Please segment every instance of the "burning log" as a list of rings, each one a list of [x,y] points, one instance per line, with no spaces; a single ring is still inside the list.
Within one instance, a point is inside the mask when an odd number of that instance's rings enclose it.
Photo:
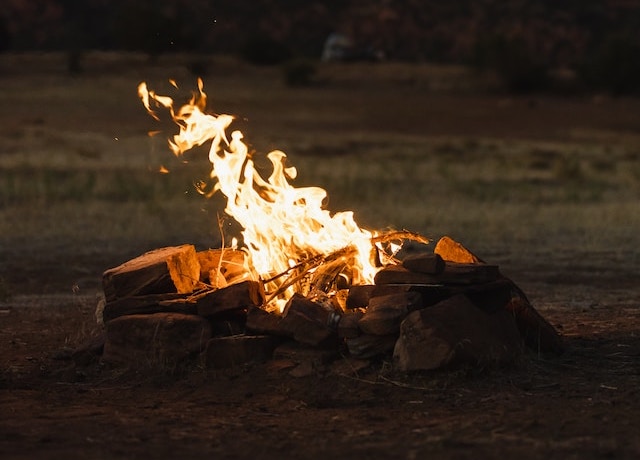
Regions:
[[[197,258],[200,265],[200,281],[216,288],[220,288],[247,279],[248,274],[245,265],[246,254],[243,251],[231,249],[211,249],[197,252]]]
[[[106,270],[103,274],[103,289],[107,303],[120,298],[153,294],[180,293],[191,293],[198,284],[200,276],[200,267],[194,245],[183,245],[174,247],[167,247],[148,252],[117,267]]]
[[[233,284],[221,289],[208,290],[204,292],[195,294],[188,299],[195,303],[198,315],[208,317],[218,315],[225,312],[263,305],[265,300],[265,295],[262,283],[255,281],[244,281],[237,284]]]
[[[523,343],[533,350],[561,353],[562,343],[554,328],[539,315],[514,283],[500,274],[497,266],[481,262],[467,263],[448,261],[438,254],[416,254],[378,270],[374,284],[360,284],[341,289],[337,280],[343,274],[348,274],[354,248],[348,247],[323,256],[318,255],[302,261],[281,275],[280,291],[293,286],[308,292],[293,294],[281,314],[268,310],[263,281],[248,281],[250,267],[239,270],[245,263],[244,254],[239,251],[210,250],[197,253],[190,247],[175,247],[151,252],[104,273],[105,289],[110,289],[110,299],[104,307],[103,316],[106,325],[104,361],[142,365],[175,363],[200,353],[202,362],[213,369],[269,359],[276,345],[284,338],[291,338],[294,347],[336,353],[342,342],[353,358],[366,359],[393,354],[397,369],[405,371],[432,369],[462,363],[498,364],[512,360],[521,350]],[[200,274],[190,289],[202,288],[195,292],[180,294],[171,274],[181,281],[182,266],[195,266],[210,274]],[[304,360],[291,373],[309,376],[316,368],[315,361]],[[129,294],[157,290],[161,284],[168,293]],[[444,248],[464,249],[451,239]],[[219,288],[211,287],[213,275],[222,280]],[[464,252],[445,257],[467,260]],[[151,283],[152,278],[172,281]],[[244,280],[227,285],[231,280]]]
[[[426,237],[407,231],[376,234],[357,226],[350,211],[332,214],[322,207],[327,193],[318,187],[293,187],[288,181],[298,174],[280,150],[266,155],[272,166],[270,177],[263,177],[239,131],[226,132],[235,117],[205,113],[207,97],[201,80],[189,104],[175,110],[172,99],[148,90],[145,83],[139,84],[139,94],[146,108],[155,117],[151,105],[166,108],[181,130],[168,144],[176,155],[210,141],[212,193],[219,191],[226,196],[225,213],[234,218],[242,228],[243,248],[249,258],[232,251],[214,250],[195,255],[193,247],[164,248],[104,273],[103,282],[107,301],[159,293],[191,293],[198,288],[213,288],[194,293],[186,299],[196,305],[196,318],[211,323],[231,314],[245,321],[246,330],[290,337],[302,344],[316,347],[328,345],[338,348],[340,336],[354,356],[371,357],[396,350],[396,360],[402,370],[428,369],[461,361],[499,361],[518,351],[523,336],[529,345],[553,349],[554,330],[546,325],[516,286],[500,274],[497,266],[485,263],[459,243],[446,236],[439,240],[433,253],[396,259],[401,242],[408,240],[428,244]],[[150,305],[129,305],[127,312],[149,311]],[[228,338],[224,343],[245,351],[245,345]],[[282,317],[260,309],[279,310],[286,303]],[[108,326],[138,314],[108,320]],[[342,294],[350,287],[346,300]],[[359,318],[360,307],[366,312]],[[522,337],[515,326],[517,319]],[[111,305],[112,314],[119,311]]]

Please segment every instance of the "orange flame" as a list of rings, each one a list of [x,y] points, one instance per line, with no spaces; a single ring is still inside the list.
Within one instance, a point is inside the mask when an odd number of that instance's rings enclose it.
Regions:
[[[371,283],[376,272],[374,247],[371,240],[374,234],[357,226],[351,211],[332,214],[322,206],[328,193],[320,187],[294,187],[288,182],[297,176],[296,168],[285,166],[286,154],[276,149],[266,155],[274,168],[268,178],[263,178],[255,167],[242,133],[236,130],[227,137],[227,131],[233,120],[231,115],[211,115],[204,112],[206,101],[202,81],[198,79],[198,90],[189,102],[175,111],[171,97],[158,95],[148,90],[145,83],[140,84],[138,91],[144,105],[154,118],[159,118],[151,108],[152,102],[169,110],[173,119],[180,127],[180,132],[169,141],[170,149],[178,156],[194,147],[210,141],[209,159],[212,165],[211,178],[215,180],[214,192],[221,191],[227,199],[225,212],[241,224],[244,248],[250,256],[251,265],[263,280],[272,280],[264,285],[271,292],[278,291],[279,284],[270,284],[275,275],[286,272],[302,261],[331,254],[344,248],[352,248],[355,255],[349,262],[349,270],[352,284]],[[279,307],[295,292],[290,285],[279,294]]]

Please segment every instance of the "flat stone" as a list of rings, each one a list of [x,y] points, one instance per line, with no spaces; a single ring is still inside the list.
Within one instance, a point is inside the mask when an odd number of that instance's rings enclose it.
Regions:
[[[237,336],[213,338],[208,341],[203,356],[206,367],[215,369],[228,368],[243,364],[255,362],[264,362],[271,359],[274,350],[280,341],[275,337],[262,335],[258,336],[242,335]]]
[[[209,322],[200,316],[177,313],[157,313],[153,314],[133,315],[122,316],[106,323],[103,361],[110,363],[138,367],[172,368],[187,360],[193,355],[201,352],[211,336],[211,330]]]

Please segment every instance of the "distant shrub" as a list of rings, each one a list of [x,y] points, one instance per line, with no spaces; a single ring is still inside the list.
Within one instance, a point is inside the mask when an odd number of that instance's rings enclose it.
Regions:
[[[554,172],[557,179],[569,182],[577,182],[584,179],[584,172],[578,157],[574,155],[568,155],[557,158],[554,167]]]
[[[206,77],[209,73],[209,63],[205,59],[199,58],[194,58],[188,62],[187,67],[191,74],[197,77]]]
[[[616,95],[640,93],[640,42],[632,37],[624,35],[616,35],[608,38],[588,57],[582,65],[580,71],[581,76],[587,83],[596,88],[609,91]]]
[[[316,66],[312,61],[305,59],[294,59],[286,62],[283,67],[284,81],[287,86],[295,87],[308,86],[312,84],[316,73]]]
[[[517,93],[528,93],[548,88],[548,77],[547,66],[534,53],[527,45],[525,41],[519,38],[510,38],[503,35],[493,35],[486,37],[481,37],[477,40],[472,57],[472,63],[476,68],[495,72],[509,91]]]
[[[255,65],[272,66],[282,64],[291,58],[291,52],[286,45],[266,35],[258,34],[254,34],[247,39],[240,51],[242,58],[248,62]]]

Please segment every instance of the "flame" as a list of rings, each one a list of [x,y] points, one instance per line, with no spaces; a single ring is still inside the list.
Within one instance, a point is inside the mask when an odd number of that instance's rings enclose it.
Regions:
[[[138,93],[146,109],[154,118],[159,119],[151,105],[167,108],[180,130],[169,142],[170,149],[178,156],[195,147],[210,141],[209,158],[212,165],[210,176],[215,182],[212,193],[219,191],[227,198],[225,212],[241,225],[245,251],[249,254],[252,266],[265,284],[266,293],[277,294],[274,299],[279,310],[296,291],[295,283],[283,284],[281,274],[288,273],[308,261],[332,256],[340,272],[346,265],[351,284],[372,283],[376,271],[376,252],[372,241],[373,233],[358,227],[351,211],[332,214],[323,207],[328,192],[319,187],[293,187],[289,181],[295,179],[297,174],[295,167],[286,166],[286,154],[278,149],[267,154],[273,169],[266,179],[257,171],[252,157],[240,131],[234,130],[227,134],[234,117],[223,114],[215,116],[204,112],[207,98],[203,90],[203,82],[198,79],[198,90],[187,104],[175,110],[172,98],[158,95],[141,82]]]

